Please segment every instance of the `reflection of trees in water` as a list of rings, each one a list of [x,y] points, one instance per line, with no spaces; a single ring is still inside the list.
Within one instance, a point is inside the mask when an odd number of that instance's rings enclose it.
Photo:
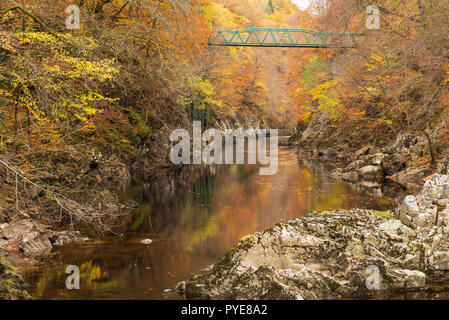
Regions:
[[[212,263],[244,235],[272,225],[284,218],[295,218],[301,214],[317,210],[358,206],[366,201],[375,203],[379,201],[374,197],[356,192],[347,184],[333,182],[324,166],[316,165],[287,167],[275,177],[261,177],[257,166],[238,165],[206,167],[194,166],[161,171],[148,182],[142,182],[126,191],[122,196],[125,201],[132,198],[140,202],[141,206],[131,215],[124,217],[121,227],[128,239],[112,238],[103,243],[74,245],[61,249],[62,254],[57,259],[65,264],[80,264],[91,261],[90,265],[102,268],[91,268],[92,280],[91,291],[83,294],[98,297],[112,294],[116,298],[128,298],[132,296],[142,298],[160,297],[163,290],[171,287],[177,282],[190,277],[192,270],[197,271]],[[51,271],[44,271],[40,279],[31,281],[33,283],[42,282],[49,297],[64,296],[64,292],[53,293],[63,285],[51,275]],[[138,242],[144,237],[151,237],[155,242],[150,246],[143,246]]]
[[[347,186],[359,192],[363,192],[379,199],[373,204],[375,209],[379,207],[386,207],[393,204],[393,202],[400,203],[406,195],[414,190],[404,186],[391,180],[385,179],[385,181],[379,182],[375,181],[363,180],[355,182],[341,181],[339,184]],[[338,184],[331,176],[332,167],[328,164],[315,161],[302,160],[299,162],[312,172],[321,190],[325,190],[330,188],[334,185]]]
[[[145,281],[149,277],[155,279],[152,283],[164,289],[168,287],[167,280],[167,263],[161,248],[148,248],[138,244],[115,243],[111,242],[103,244],[82,244],[78,246],[62,248],[57,260],[51,261],[38,271],[33,268],[24,271],[25,278],[32,284],[31,291],[34,298],[61,297],[72,299],[115,298],[126,299],[138,294],[142,295],[149,289]],[[74,265],[80,266],[80,281],[81,289],[69,291],[65,287],[65,281],[68,276],[65,272],[67,265]]]
[[[133,232],[151,234],[170,233],[177,229],[179,224],[184,220],[181,218],[189,201],[193,201],[196,205],[207,206],[211,205],[212,193],[212,186],[214,177],[221,172],[229,169],[225,166],[187,166],[169,170],[163,170],[149,180],[131,188],[127,191],[124,197],[131,197],[141,204],[139,208],[135,210],[132,215],[123,218],[122,224],[123,232]]]
[[[193,201],[196,205],[204,207],[209,207],[212,202],[213,186],[216,184],[222,187],[225,180],[229,182],[227,179],[233,179],[241,188],[245,195],[248,195],[254,193],[254,179],[259,173],[259,167],[252,165],[238,165],[236,166],[220,166],[220,170],[214,167],[213,173],[209,172],[201,176],[193,183],[192,190]],[[230,174],[232,170],[232,178]],[[225,172],[226,174],[221,174]]]
[[[33,283],[32,294],[35,298],[40,298],[53,297],[57,292],[57,296],[64,297],[71,299],[76,298],[91,299],[96,297],[91,293],[105,290],[113,283],[109,278],[108,272],[103,270],[103,268],[88,258],[78,265],[80,269],[80,279],[81,285],[80,290],[67,290],[65,282],[69,275],[66,272],[66,267],[72,263],[65,263],[61,261],[55,261],[46,268],[38,275],[33,273],[31,267],[31,272],[25,270],[24,274],[28,281]],[[78,257],[76,260],[79,261]]]
[[[122,230],[129,239],[136,238],[136,233],[151,237],[156,241],[152,246],[144,247],[133,240],[109,238],[106,243],[89,245],[67,248],[60,257],[64,264],[58,263],[44,270],[33,283],[38,283],[35,297],[53,296],[57,290],[56,296],[74,298],[80,295],[65,292],[50,270],[57,269],[60,274],[64,272],[64,266],[79,261],[88,262],[96,266],[95,270],[103,269],[109,277],[100,279],[104,286],[97,285],[98,279],[83,287],[86,291],[82,296],[87,299],[89,295],[101,296],[110,289],[122,298],[154,288],[156,296],[160,294],[160,288],[166,289],[173,285],[174,278],[167,271],[178,270],[178,266],[190,270],[192,264],[197,268],[210,264],[210,260],[202,260],[194,252],[200,250],[208,252],[207,247],[218,247],[214,241],[207,238],[208,234],[215,235],[218,227],[215,220],[210,218],[213,213],[211,206],[213,184],[217,175],[228,177],[229,167],[199,167],[173,171],[168,170],[156,176],[149,182],[142,183],[139,188],[131,188],[123,197],[132,197],[142,204],[133,214],[123,218]],[[179,275],[178,282],[190,275]],[[150,297],[152,292],[144,296]],[[164,242],[158,245],[157,241]],[[29,272],[30,277],[35,276]]]
[[[192,187],[192,194],[193,200],[196,205],[207,207],[210,206],[212,197],[212,191],[213,177],[207,176],[203,176],[196,180]]]

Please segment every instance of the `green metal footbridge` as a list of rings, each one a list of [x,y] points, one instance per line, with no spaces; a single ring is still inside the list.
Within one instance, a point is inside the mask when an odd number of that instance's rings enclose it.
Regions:
[[[218,30],[208,45],[221,46],[237,46],[260,47],[288,47],[311,48],[357,48],[355,37],[361,34],[348,32],[341,33],[316,31],[304,29],[284,28],[248,28],[241,30]]]

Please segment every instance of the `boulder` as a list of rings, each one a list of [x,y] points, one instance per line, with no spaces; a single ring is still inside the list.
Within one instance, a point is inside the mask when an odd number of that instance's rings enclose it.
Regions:
[[[430,243],[425,251],[426,267],[427,271],[444,271],[449,270],[449,193],[449,176],[445,175],[435,174],[432,179],[426,182],[421,192],[416,196],[407,196],[397,211],[399,218],[403,224],[408,226],[416,231],[423,243]]]
[[[367,165],[369,166],[365,166],[360,169],[360,174],[363,180],[368,180],[373,178],[382,177],[383,177],[383,172],[381,166],[377,165]]]
[[[438,172],[439,174],[448,175],[449,173],[449,155],[445,155],[447,156],[438,164]]]
[[[406,168],[408,162],[410,158],[409,154],[406,152],[399,152],[395,154],[390,154],[386,157],[383,160],[382,166],[384,174],[387,176],[390,176]]]
[[[388,156],[385,154],[377,153],[375,154],[371,154],[360,156],[358,160],[354,161],[346,167],[337,169],[332,172],[332,176],[337,179],[354,182],[362,180],[382,180],[384,177],[384,172],[383,165],[384,159]]]
[[[426,178],[434,172],[433,168],[426,165],[419,166],[413,167],[408,167],[388,177],[392,180],[404,185],[411,186],[415,186],[422,187],[425,178]]]
[[[425,287],[427,277],[449,272],[449,204],[441,206],[449,197],[449,176],[436,174],[431,180],[427,181],[421,192],[416,196],[407,196],[394,214],[361,209],[329,211],[316,213],[284,223],[280,223],[265,231],[248,236],[239,241],[228,253],[215,264],[210,274],[198,275],[191,279],[178,284],[177,292],[186,299],[332,299],[341,296],[353,297],[366,294],[374,290],[416,289]]]
[[[304,130],[303,131],[301,136],[303,140],[310,138],[321,133],[321,129],[325,126],[330,122],[330,117],[326,114],[322,113],[315,117],[312,121],[312,122],[309,127],[308,127]]]
[[[370,151],[374,149],[372,146],[368,145],[369,146],[365,146],[355,152],[354,153],[352,157],[353,160],[357,160],[358,159],[362,156],[364,156],[370,154]]]
[[[337,179],[353,182],[360,181],[366,179],[371,180],[382,181],[387,177],[400,183],[408,185],[418,181],[418,185],[422,185],[422,180],[433,172],[433,168],[426,166],[407,168],[412,159],[422,157],[427,144],[425,137],[408,134],[400,134],[394,143],[381,149],[377,149],[368,145],[354,152],[352,156],[352,162],[344,167],[333,172],[333,177]]]
[[[46,228],[42,225],[34,222],[31,220],[23,219],[21,220],[15,220],[8,224],[3,225],[2,230],[0,233],[0,237],[11,242],[17,241],[19,250],[26,254],[31,254],[39,252],[48,253],[52,247]]]
[[[9,223],[0,224],[0,249],[5,250],[12,247],[17,246],[18,252],[28,255],[45,255],[49,253],[54,245],[61,245],[73,242],[82,241],[86,240],[88,238],[82,238],[78,232],[58,231],[52,231],[48,229],[43,225],[30,219],[22,219],[18,220],[14,220]]]
[[[192,279],[177,285],[178,292],[187,299],[333,299],[339,295],[352,297],[367,294],[372,288],[366,283],[374,276],[380,290],[408,289],[423,287],[426,277],[421,271],[424,267],[423,263],[412,257],[420,257],[421,249],[415,242],[416,235],[414,231],[397,220],[386,218],[384,213],[366,210],[354,209],[317,213],[285,223],[281,223],[263,232],[244,238],[217,263],[210,274],[196,276]],[[420,268],[420,270],[409,269],[410,265]]]
[[[407,196],[401,205],[398,209],[398,215],[402,223],[416,229],[419,228],[427,231],[431,228],[442,224],[442,222],[447,220],[446,209],[442,214],[438,214],[447,206],[449,206],[449,176],[436,174],[433,178],[425,183],[423,188],[417,197],[413,196]]]
[[[23,279],[21,275],[5,258],[0,255],[0,300],[30,300],[31,296],[26,292],[28,285]]]

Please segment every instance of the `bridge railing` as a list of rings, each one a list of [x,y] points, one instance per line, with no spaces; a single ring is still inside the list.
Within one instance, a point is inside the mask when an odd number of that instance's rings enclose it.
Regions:
[[[324,32],[304,29],[282,28],[248,28],[240,30],[220,30],[216,31],[214,36],[209,43],[210,45],[225,46],[243,46],[266,47],[300,47],[323,48],[353,48],[357,47],[355,37],[360,34],[347,32],[342,33],[330,32]]]

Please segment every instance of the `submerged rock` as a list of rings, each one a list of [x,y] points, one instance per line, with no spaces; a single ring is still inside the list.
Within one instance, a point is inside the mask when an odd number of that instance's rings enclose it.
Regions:
[[[140,242],[140,243],[145,245],[149,245],[154,242],[150,239],[145,239]]]
[[[373,290],[417,289],[425,286],[427,277],[449,270],[449,205],[441,207],[449,197],[449,176],[436,175],[432,180],[428,181],[422,191],[417,197],[409,196],[395,212],[381,212],[360,209],[328,211],[309,215],[286,223],[281,223],[263,232],[248,236],[239,241],[226,255],[215,264],[211,273],[206,275],[198,275],[191,279],[178,284],[177,290],[180,295],[188,299],[331,299],[339,296],[352,297],[366,294]]]

